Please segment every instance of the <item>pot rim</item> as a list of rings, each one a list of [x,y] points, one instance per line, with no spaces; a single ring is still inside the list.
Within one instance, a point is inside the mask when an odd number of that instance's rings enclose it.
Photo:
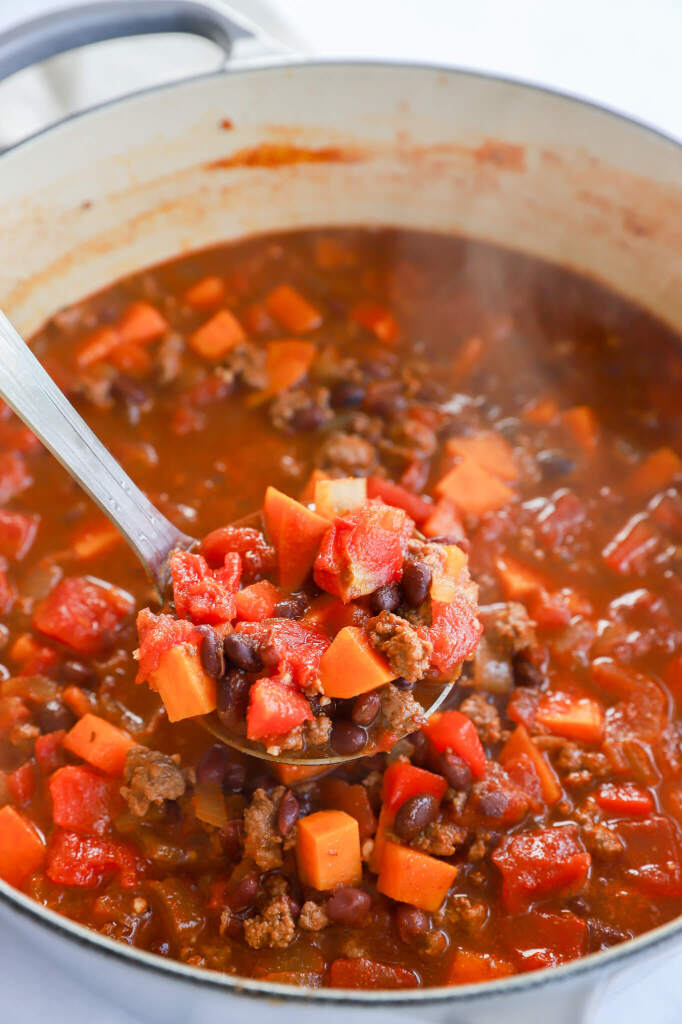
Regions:
[[[301,988],[194,967],[119,942],[47,908],[0,880],[0,902],[12,913],[27,918],[104,957],[111,955],[139,970],[152,971],[173,981],[226,990],[249,997],[366,1006],[396,1006],[472,1002],[539,989],[563,981],[586,978],[601,969],[655,949],[682,933],[682,916],[617,945],[559,966],[482,983],[393,991]],[[277,71],[287,68],[362,68],[440,73],[500,83],[529,92],[538,92],[612,117],[661,140],[682,154],[682,140],[645,121],[630,116],[622,111],[575,94],[515,77],[464,67],[409,61],[345,58],[314,58],[275,55],[241,64],[238,59],[218,69],[137,90],[122,97],[111,98],[85,110],[75,112],[19,141],[0,153],[1,159],[29,148],[45,135],[58,131],[66,124],[91,117],[103,110],[148,96],[231,74]]]

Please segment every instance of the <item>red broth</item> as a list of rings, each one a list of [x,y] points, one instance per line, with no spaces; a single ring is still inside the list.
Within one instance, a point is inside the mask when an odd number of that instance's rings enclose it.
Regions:
[[[322,776],[242,758],[215,747],[196,719],[169,722],[157,693],[137,684],[135,610],[157,606],[136,559],[70,479],[6,409],[0,417],[0,804],[0,874],[44,905],[123,942],[209,969],[301,985],[389,989],[464,983],[542,968],[609,947],[677,916],[682,909],[682,733],[677,704],[682,697],[680,340],[647,315],[596,285],[557,268],[471,242],[417,233],[359,230],[307,231],[250,239],[146,270],[55,316],[35,338],[33,348],[96,432],[165,514],[197,538],[261,507],[267,485],[309,503],[312,476],[366,477],[376,498],[417,509],[420,532],[461,546],[478,587],[484,635],[443,715],[393,753],[356,761]],[[405,630],[416,622],[397,605]]]

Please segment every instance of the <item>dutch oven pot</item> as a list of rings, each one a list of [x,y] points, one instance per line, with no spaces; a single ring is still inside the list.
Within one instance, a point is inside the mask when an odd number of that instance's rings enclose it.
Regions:
[[[219,42],[228,59],[218,72],[142,92],[71,118],[0,156],[0,304],[27,335],[59,308],[145,266],[186,252],[255,233],[321,225],[388,225],[466,235],[543,258],[596,278],[682,331],[682,148],[656,131],[589,104],[525,84],[453,69],[391,63],[295,61],[269,56],[250,28],[224,11],[196,2],[117,0],[50,15],[0,36],[0,79],[29,64],[75,46],[117,36],[166,31],[191,31]],[[245,1019],[259,1013],[278,1024],[365,1014],[369,1024],[391,1019],[446,1021],[579,1021],[596,987],[637,958],[663,955],[682,939],[682,920],[673,921],[624,944],[563,966],[474,986],[395,992],[306,990],[211,973],[127,947],[68,921],[0,882],[0,911],[5,927],[22,931],[34,946],[133,1013],[142,987],[154,1021]]]

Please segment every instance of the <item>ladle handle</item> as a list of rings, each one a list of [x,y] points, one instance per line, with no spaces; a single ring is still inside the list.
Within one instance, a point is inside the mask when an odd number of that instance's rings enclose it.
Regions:
[[[94,434],[53,381],[5,315],[0,311],[0,396],[6,402],[97,504],[122,534],[144,565],[160,592],[165,587],[168,555],[174,547],[188,548],[193,542],[163,516],[132,481],[107,449]]]

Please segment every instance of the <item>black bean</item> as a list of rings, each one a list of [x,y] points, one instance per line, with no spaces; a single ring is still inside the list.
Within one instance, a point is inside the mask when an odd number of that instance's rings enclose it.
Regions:
[[[273,611],[273,616],[277,618],[300,619],[303,615],[306,608],[306,600],[301,596],[293,596],[275,603]]]
[[[258,789],[262,789],[269,791],[273,785],[272,778],[264,772],[254,774],[247,777],[244,788],[246,793],[252,794]]]
[[[394,830],[402,840],[411,840],[424,828],[435,819],[438,813],[439,803],[431,793],[421,793],[410,798],[401,805],[396,814],[394,821]]]
[[[250,682],[243,672],[237,669],[231,669],[218,681],[217,694],[217,706],[219,712],[227,712],[231,711],[238,715],[242,709],[245,713],[250,686]]]
[[[399,584],[395,583],[383,586],[374,591],[370,598],[370,605],[373,612],[377,614],[385,610],[391,612],[395,611],[400,604],[402,599],[401,590]]]
[[[415,938],[427,932],[430,928],[430,917],[425,911],[418,908],[406,905],[398,905],[395,911],[395,921],[397,929],[401,939],[404,943],[409,944],[413,942]]]
[[[458,755],[450,751],[445,751],[437,757],[434,766],[437,772],[443,776],[451,788],[458,790],[465,790],[470,787],[472,780],[472,774],[469,765]]]
[[[299,803],[291,790],[287,790],[283,795],[278,809],[277,820],[277,824],[278,830],[282,836],[286,836],[291,830],[298,819],[299,813]]]
[[[234,756],[229,749],[221,744],[217,743],[206,749],[199,759],[196,770],[197,781],[204,785],[222,785],[224,778],[234,762]]]
[[[543,477],[552,479],[571,474],[575,468],[575,461],[571,458],[558,451],[550,450],[544,450],[537,454],[537,461],[541,470]]]
[[[513,674],[515,686],[538,687],[543,684],[544,678],[543,673],[539,667],[527,657],[523,651],[519,651],[514,654],[512,661]]]
[[[224,671],[224,666],[223,643],[214,630],[209,627],[202,627],[203,638],[200,649],[200,658],[202,666],[209,676],[216,679],[223,675]]]
[[[226,659],[238,668],[254,672],[261,669],[262,663],[258,654],[249,640],[234,631],[225,637],[223,648]]]
[[[259,886],[258,877],[254,874],[247,874],[228,888],[227,903],[230,909],[236,913],[240,913],[250,908],[255,901],[258,894]]]
[[[76,715],[58,698],[53,698],[44,702],[38,709],[36,713],[36,721],[42,733],[48,733],[60,730],[68,730],[76,723]]]
[[[362,362],[361,367],[364,372],[363,374],[366,378],[385,379],[389,377],[393,371],[393,367],[386,361],[378,359],[370,359]]]
[[[371,905],[371,896],[363,890],[353,887],[343,887],[336,890],[328,899],[326,908],[329,919],[335,923],[351,927],[361,926]]]
[[[411,734],[407,737],[413,749],[411,760],[416,766],[425,766],[430,753],[430,746],[426,736],[420,731]]]
[[[368,413],[382,418],[398,416],[406,407],[406,398],[402,392],[403,386],[402,382],[390,380],[383,382],[375,382],[370,385],[365,396],[363,407]]]
[[[150,400],[147,390],[137,381],[132,377],[125,374],[119,373],[112,383],[112,391],[128,405],[140,406],[144,405]]]
[[[353,703],[351,714],[352,721],[357,725],[367,727],[375,720],[381,708],[381,701],[379,695],[375,692],[370,692],[358,696]]]
[[[343,382],[336,385],[332,390],[330,399],[332,407],[336,409],[351,408],[356,408],[361,404],[365,396],[365,389],[362,385],[351,382]]]
[[[90,667],[81,662],[74,659],[67,659],[61,666],[60,674],[64,679],[81,687],[90,688],[94,687],[97,682],[97,676],[94,670]]]
[[[413,607],[421,605],[427,598],[432,577],[432,570],[426,563],[411,559],[407,559],[404,566],[402,581],[402,589],[406,603]]]
[[[294,431],[305,432],[316,430],[326,422],[328,415],[327,410],[316,405],[311,404],[295,411],[290,422]]]
[[[401,690],[410,690],[414,687],[414,683],[408,680],[403,677],[396,677],[392,682],[392,684]]]
[[[342,720],[338,720],[333,724],[330,736],[330,745],[335,752],[342,755],[350,755],[358,752],[363,749],[367,742],[367,735],[365,730],[359,726]]]
[[[246,770],[243,764],[237,761],[233,761],[228,767],[222,781],[222,790],[226,794],[241,792],[244,787],[246,779]]]

